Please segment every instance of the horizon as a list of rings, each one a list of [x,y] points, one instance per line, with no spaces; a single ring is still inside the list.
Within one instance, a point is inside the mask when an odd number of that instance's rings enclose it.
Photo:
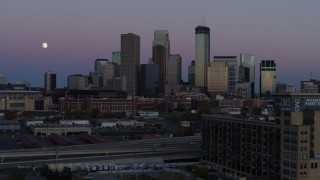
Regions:
[[[94,70],[94,61],[100,58],[112,60],[112,51],[120,51],[120,34],[131,33],[139,35],[141,39],[141,55],[140,64],[145,64],[152,55],[152,48],[153,34],[155,30],[168,30],[170,42],[170,54],[179,54],[182,58],[182,81],[187,81],[187,67],[194,58],[195,35],[194,31],[196,26],[203,24],[203,18],[205,18],[205,26],[210,27],[211,53],[210,61],[216,56],[237,56],[239,66],[240,53],[249,53],[255,55],[256,77],[256,86],[259,81],[259,64],[261,60],[270,59],[275,60],[277,67],[277,83],[289,83],[300,89],[300,80],[320,79],[320,75],[317,70],[320,42],[320,25],[317,18],[320,14],[317,8],[320,4],[318,1],[301,2],[297,0],[258,2],[247,0],[240,2],[235,1],[229,2],[220,1],[199,3],[189,0],[180,3],[167,0],[159,2],[149,2],[145,0],[129,1],[119,1],[113,0],[108,2],[100,1],[89,2],[85,1],[73,1],[66,3],[62,1],[44,2],[33,0],[26,2],[14,2],[6,0],[0,2],[0,21],[3,25],[0,34],[0,59],[3,64],[0,68],[0,73],[7,77],[7,82],[26,81],[37,87],[43,87],[43,77],[45,72],[52,71],[57,74],[57,87],[63,87],[67,85],[67,76],[73,74],[87,75]],[[41,47],[44,42],[49,43],[46,49]]]

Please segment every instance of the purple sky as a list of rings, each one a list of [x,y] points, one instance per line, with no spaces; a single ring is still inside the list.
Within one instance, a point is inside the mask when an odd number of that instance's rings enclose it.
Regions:
[[[261,59],[274,59],[277,64],[277,76],[278,82],[299,85],[299,80],[308,80],[312,71],[313,78],[320,79],[319,63],[320,57],[320,0],[303,1],[299,0],[270,0],[266,1],[248,0],[221,0],[217,1],[211,0],[163,0],[159,1],[141,0],[47,0],[30,0],[26,1],[0,0],[0,74],[4,74],[10,83],[20,80],[28,81],[34,86],[43,86],[43,76],[44,72],[51,70],[58,74],[58,87],[66,86],[67,76],[74,73],[87,75],[94,67],[94,59],[99,58],[107,58],[111,60],[112,51],[120,51],[120,34],[131,32],[141,36],[141,63],[145,63],[152,54],[151,50],[154,30],[168,30],[172,54],[178,53],[182,56],[183,64],[183,79],[187,82],[187,66],[194,57],[194,28],[202,22],[202,17],[205,17],[205,23],[211,30],[211,56],[218,55],[238,55],[242,52],[248,52],[256,55],[256,73]],[[41,48],[42,42],[48,42],[48,49]],[[258,83],[258,72],[256,79]]]

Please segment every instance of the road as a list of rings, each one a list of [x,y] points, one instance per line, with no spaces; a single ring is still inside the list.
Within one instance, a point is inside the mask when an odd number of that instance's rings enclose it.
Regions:
[[[17,167],[18,165],[22,166],[35,165],[41,165],[54,162],[56,163],[77,162],[86,162],[112,159],[117,158],[148,157],[156,157],[171,156],[182,157],[185,153],[191,157],[196,156],[194,157],[200,156],[201,148],[201,137],[197,136],[191,136],[189,137],[184,137],[149,140],[142,140],[113,143],[89,145],[82,145],[63,147],[52,147],[44,149],[40,148],[36,149],[0,151],[0,155],[1,159],[0,168]]]

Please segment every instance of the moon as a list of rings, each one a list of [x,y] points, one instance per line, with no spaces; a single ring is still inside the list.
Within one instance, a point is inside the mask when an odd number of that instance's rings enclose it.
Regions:
[[[44,49],[48,47],[48,45],[45,41],[43,44],[42,42],[42,46]]]

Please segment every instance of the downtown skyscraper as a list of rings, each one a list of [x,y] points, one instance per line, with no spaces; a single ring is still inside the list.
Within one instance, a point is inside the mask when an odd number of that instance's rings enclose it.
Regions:
[[[165,86],[167,83],[167,69],[170,52],[170,46],[169,35],[167,30],[156,30],[154,33],[153,47],[152,56],[153,63],[158,64],[159,66],[159,93],[162,95],[166,94],[165,93]]]
[[[266,95],[265,94],[266,92],[270,92],[272,94],[276,92],[276,62],[275,64],[274,60],[262,60],[260,64],[260,96]]]
[[[251,90],[250,95],[251,93],[251,98],[254,98],[255,93],[254,88],[255,90],[255,59],[254,55],[245,53],[241,53],[240,56],[240,66],[243,66],[243,71],[241,75],[240,70],[239,68],[239,82],[245,82],[250,84],[250,88]]]
[[[202,87],[207,87],[207,72],[208,64],[210,60],[210,30],[208,27],[202,26],[197,26],[195,29],[195,86]]]
[[[195,85],[195,60],[192,60],[190,65],[188,67],[188,80],[190,85],[193,86]]]
[[[56,90],[56,74],[54,72],[50,71],[49,71],[45,73],[44,76],[44,88],[46,92],[52,92],[55,88]]]
[[[228,89],[229,93],[233,93],[235,90],[236,83],[237,81],[237,57],[235,56],[214,56],[214,57],[213,61],[218,62],[223,62],[227,63],[228,67]]]
[[[138,88],[139,67],[140,65],[140,36],[137,35],[132,33],[127,33],[129,34],[121,34],[121,65],[122,75],[125,76],[126,86],[126,90],[127,94],[133,96],[137,94]]]

